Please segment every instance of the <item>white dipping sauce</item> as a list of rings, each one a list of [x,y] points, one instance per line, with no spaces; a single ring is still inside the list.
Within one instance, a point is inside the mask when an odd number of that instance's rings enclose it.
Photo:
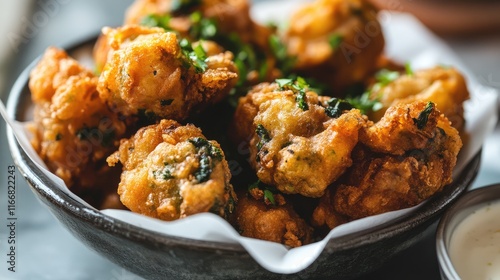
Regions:
[[[471,279],[477,280],[486,279],[500,279],[500,203],[497,202],[493,204],[488,204],[480,208],[465,218],[457,227],[451,237],[449,253],[452,263],[459,276],[464,280]]]

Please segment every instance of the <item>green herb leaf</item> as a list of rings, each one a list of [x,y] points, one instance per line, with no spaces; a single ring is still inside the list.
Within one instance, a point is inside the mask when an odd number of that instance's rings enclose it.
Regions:
[[[418,118],[413,118],[414,123],[417,127],[419,129],[423,129],[426,125],[427,124],[429,115],[431,114],[435,107],[434,103],[430,102],[429,101],[423,111],[419,114]]]
[[[325,108],[325,112],[329,117],[333,118],[337,118],[342,115],[343,111],[350,110],[353,108],[353,105],[348,102],[348,101],[336,98],[331,98],[327,103],[328,106]]]
[[[289,90],[293,91],[296,95],[296,101],[298,105],[299,108],[305,111],[309,109],[309,107],[307,101],[306,90],[308,90],[309,86],[305,79],[301,77],[296,77],[293,79],[277,79],[275,80],[281,90]]]
[[[284,76],[289,75],[296,62],[296,57],[290,56],[288,54],[286,46],[277,35],[271,35],[269,38],[269,44],[272,54],[276,58],[277,62],[277,68],[279,68]]]
[[[382,69],[376,73],[375,77],[377,81],[381,86],[385,86],[392,82],[398,78],[400,77],[400,73],[396,71],[391,71],[387,69]]]
[[[335,33],[329,36],[328,40],[331,47],[334,51],[340,46],[344,39],[342,35],[337,33]]]
[[[197,73],[201,73],[205,72],[208,66],[205,62],[207,58],[206,53],[200,43],[193,50],[192,44],[188,40],[184,38],[179,42],[180,48],[181,46],[181,51],[184,57],[184,66],[188,68],[192,65]]]
[[[305,91],[299,91],[296,97],[296,102],[298,103],[298,107],[304,111],[306,111],[310,108],[309,107],[306,100],[306,95]]]
[[[216,21],[213,19],[204,17],[200,11],[196,11],[189,16],[190,22],[191,20],[191,25],[189,31],[190,37],[196,40],[205,39],[210,39],[214,38],[217,34],[218,29]]]
[[[270,137],[269,133],[262,124],[258,124],[256,129],[256,133],[260,140],[257,144],[257,148],[259,152],[260,151],[264,144],[265,144],[270,141],[271,141],[271,137]]]
[[[355,97],[347,97],[346,100],[348,102],[355,108],[360,110],[362,114],[366,114],[370,112],[374,112],[380,110],[383,106],[381,102],[377,99],[370,99],[370,92],[364,92],[361,96]]]
[[[411,67],[411,64],[408,62],[406,62],[405,65],[405,69],[406,73],[408,76],[412,76],[414,73]]]
[[[172,0],[171,3],[171,10],[172,12],[185,13],[189,11],[189,10],[198,6],[201,5],[202,1],[200,0]]]
[[[140,25],[151,27],[160,27],[166,30],[173,30],[170,28],[170,24],[171,16],[169,15],[160,15],[150,14],[144,17],[143,17],[140,23]]]
[[[264,200],[265,200],[269,201],[272,205],[276,205],[275,202],[274,195],[270,190],[266,189],[265,191],[264,189]]]
[[[218,147],[216,147],[206,139],[200,137],[196,137],[188,140],[196,149],[197,153],[197,157],[199,160],[199,166],[197,170],[193,174],[196,180],[200,183],[205,182],[209,180],[213,170],[213,168],[217,162],[221,161],[223,157],[222,152]]]

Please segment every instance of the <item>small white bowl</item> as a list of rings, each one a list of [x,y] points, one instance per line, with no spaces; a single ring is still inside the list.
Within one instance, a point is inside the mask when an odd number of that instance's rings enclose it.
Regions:
[[[440,270],[442,279],[461,279],[452,262],[450,251],[453,234],[455,233],[458,226],[468,217],[476,211],[493,203],[500,203],[500,184],[495,184],[475,189],[466,193],[457,200],[445,213],[442,217],[439,223],[436,235],[436,247]]]

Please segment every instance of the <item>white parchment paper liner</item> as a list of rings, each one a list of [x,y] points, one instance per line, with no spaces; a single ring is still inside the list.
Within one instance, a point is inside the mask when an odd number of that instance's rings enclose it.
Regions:
[[[409,213],[419,206],[387,213],[358,220],[336,227],[321,241],[297,248],[289,249],[280,244],[240,236],[229,223],[220,217],[210,213],[203,213],[172,222],[166,222],[127,211],[110,209],[100,211],[107,215],[142,228],[165,234],[201,240],[240,243],[255,260],[266,269],[272,272],[286,274],[295,273],[304,269],[314,262],[330,239],[371,228],[385,223]],[[455,170],[455,174],[459,173],[469,161],[481,148],[483,141],[493,129],[497,120],[497,92],[491,88],[481,86],[453,54],[449,48],[411,16],[394,12],[382,12],[380,18],[386,40],[386,52],[389,57],[401,62],[410,62],[414,69],[426,68],[441,64],[455,66],[465,74],[471,94],[471,99],[465,105],[466,131],[471,135],[471,139],[463,148]],[[0,110],[20,144],[29,157],[33,160],[58,187],[76,200],[92,208],[94,208],[69,191],[62,180],[47,170],[46,166],[33,149],[29,141],[30,136],[23,123],[9,119],[2,104],[0,104]],[[289,15],[289,11],[294,8],[299,1],[283,2],[278,1],[255,6],[253,12],[257,20],[265,22],[274,19],[277,14]]]

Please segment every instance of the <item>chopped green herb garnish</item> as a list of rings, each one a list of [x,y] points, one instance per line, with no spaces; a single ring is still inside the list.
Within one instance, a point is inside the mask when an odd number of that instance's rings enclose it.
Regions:
[[[412,67],[411,69],[411,64],[408,62],[406,62],[404,66],[405,66],[405,70],[407,75],[410,76],[412,76],[414,73]]]
[[[297,94],[296,99],[299,108],[305,111],[309,109],[307,102],[306,98],[307,100],[306,92],[309,88],[309,86],[305,80],[301,77],[297,77],[294,79],[276,79],[276,83],[277,83],[281,90],[290,90]]]
[[[271,35],[269,38],[269,43],[270,49],[277,61],[277,68],[279,68],[284,76],[288,76],[294,65],[296,61],[296,57],[289,56],[287,50],[286,45],[281,41],[279,37],[275,35]]]
[[[429,101],[423,111],[419,114],[418,118],[413,118],[414,123],[417,127],[419,129],[423,129],[426,125],[427,124],[429,115],[431,114],[435,107],[434,103],[430,102]]]
[[[380,110],[383,106],[381,102],[377,99],[370,99],[370,92],[366,91],[368,92],[364,92],[361,96],[353,97],[347,97],[346,100],[347,101],[355,108],[360,110],[362,114],[366,114],[370,112],[374,112]]]
[[[160,15],[150,14],[144,17],[143,17],[140,23],[140,25],[142,25],[150,27],[160,27],[166,30],[171,30],[170,25],[171,16],[169,15]]]
[[[309,107],[306,100],[306,93],[303,91],[299,91],[296,97],[296,101],[298,104],[299,108],[303,110],[303,111],[307,111],[309,108]]]
[[[343,41],[343,37],[341,34],[335,33],[331,35],[330,36],[328,39],[330,45],[333,50],[336,50],[340,46]]]
[[[333,118],[337,118],[342,115],[343,111],[347,110],[351,110],[354,106],[347,101],[341,99],[335,98],[331,98],[327,103],[327,107],[325,108],[325,112],[329,117]]]
[[[264,200],[266,200],[270,202],[271,204],[275,205],[275,202],[274,195],[270,190],[266,189],[265,191],[264,189]]]
[[[263,191],[264,195],[264,201],[276,206],[276,202],[274,198],[274,195],[277,191],[277,189],[271,186],[264,184],[259,180],[256,181],[248,186],[248,191],[252,191],[254,189],[259,189]]]
[[[163,169],[155,171],[153,171],[153,173],[154,177],[158,179],[167,180],[175,178],[176,177],[171,174],[173,173],[175,168],[171,165],[166,163],[163,165],[165,165]]]
[[[257,144],[257,148],[259,152],[260,151],[263,145],[272,140],[269,134],[269,133],[262,124],[258,124],[256,129],[256,133],[260,140]]]
[[[196,137],[188,140],[196,149],[197,153],[197,157],[199,160],[199,166],[197,170],[193,174],[196,180],[200,183],[205,182],[209,180],[212,173],[213,168],[217,162],[222,161],[222,151],[217,147],[216,147],[206,139],[200,137]]]
[[[189,12],[189,10],[198,6],[201,5],[202,1],[200,0],[172,0],[171,3],[171,11],[174,12],[184,13]]]
[[[206,71],[207,67],[206,61],[207,58],[206,53],[201,44],[199,44],[193,48],[191,43],[187,39],[183,38],[179,43],[182,53],[185,58],[185,62],[186,62],[184,66],[187,67],[193,66],[198,74]]]
[[[377,81],[381,86],[385,86],[392,82],[398,78],[400,77],[400,73],[396,71],[391,71],[387,69],[382,69],[376,73],[375,77]]]
[[[190,22],[191,20],[191,25],[189,31],[190,37],[196,40],[205,39],[210,39],[214,38],[217,34],[217,30],[218,30],[216,21],[214,19],[203,17],[202,12],[196,11],[189,16]]]

